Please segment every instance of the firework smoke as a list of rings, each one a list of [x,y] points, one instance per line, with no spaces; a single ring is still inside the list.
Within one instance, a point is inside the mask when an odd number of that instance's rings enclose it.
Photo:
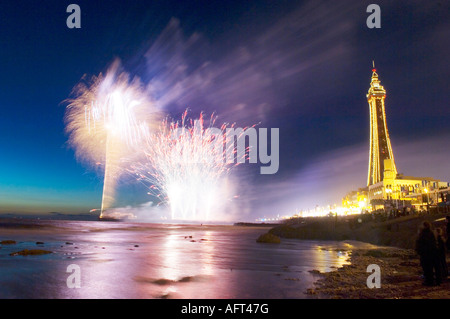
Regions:
[[[115,61],[105,76],[100,75],[91,79],[88,83],[81,83],[76,86],[73,92],[74,98],[69,100],[65,115],[66,131],[69,135],[69,143],[75,150],[78,159],[89,164],[104,167],[104,182],[101,212],[100,217],[104,216],[105,210],[113,207],[115,198],[115,191],[118,179],[125,172],[124,165],[133,157],[138,156],[136,149],[145,136],[149,134],[150,129],[157,118],[158,112],[146,93],[145,89],[137,78],[130,81],[129,75],[125,72],[119,73],[119,62]]]
[[[234,147],[234,143],[226,133],[226,124],[218,128],[213,128],[216,118],[210,117],[208,126],[202,113],[196,121],[187,120],[185,111],[180,122],[171,122],[164,120],[159,130],[147,137],[144,149],[146,161],[137,163],[132,166],[132,171],[139,179],[149,186],[149,194],[159,197],[160,203],[167,203],[170,208],[172,220],[187,220],[210,221],[219,217],[223,218],[222,210],[225,209],[225,204],[233,198],[234,193],[233,184],[229,179],[230,170],[243,161],[226,162],[226,155],[230,153],[238,155]]]

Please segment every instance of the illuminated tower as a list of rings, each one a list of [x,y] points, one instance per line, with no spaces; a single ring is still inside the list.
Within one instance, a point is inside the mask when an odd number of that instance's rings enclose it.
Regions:
[[[372,76],[371,81],[371,86],[368,92],[367,97],[370,109],[370,151],[369,158],[368,181],[368,186],[375,184],[383,180],[385,168],[385,160],[388,160],[389,164],[389,172],[395,178],[397,172],[386,122],[385,107],[386,90],[380,85],[380,81],[376,72],[375,65],[373,64]]]

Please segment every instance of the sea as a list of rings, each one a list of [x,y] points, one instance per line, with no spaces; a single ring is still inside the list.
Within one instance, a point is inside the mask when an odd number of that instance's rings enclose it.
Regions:
[[[366,249],[376,247],[362,242],[345,241],[339,242],[329,241],[282,239],[280,244],[257,243],[256,238],[268,231],[269,227],[255,226],[143,223],[98,221],[46,220],[19,218],[0,219],[0,241],[14,240],[12,244],[5,243],[0,245],[0,298],[5,299],[222,299],[305,299],[313,297],[306,293],[320,277],[316,271],[329,272],[349,263],[349,255],[352,250],[362,248]],[[39,255],[22,255],[17,253],[26,250],[31,251],[36,249],[50,253]]]

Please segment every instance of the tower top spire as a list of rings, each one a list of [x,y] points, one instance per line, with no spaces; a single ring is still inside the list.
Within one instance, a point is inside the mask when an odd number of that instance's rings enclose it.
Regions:
[[[372,95],[384,95],[387,93],[386,92],[381,84],[381,82],[378,75],[376,71],[374,60],[373,59],[372,64],[373,66],[370,87],[367,97],[369,98]]]

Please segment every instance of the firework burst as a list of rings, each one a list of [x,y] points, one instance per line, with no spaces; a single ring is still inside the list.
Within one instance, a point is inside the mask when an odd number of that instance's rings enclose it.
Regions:
[[[115,62],[105,76],[101,75],[92,78],[88,84],[83,82],[76,86],[73,92],[74,98],[69,100],[65,115],[66,131],[69,135],[69,143],[75,149],[77,158],[85,162],[99,166],[104,167],[104,181],[101,213],[101,217],[105,210],[113,207],[115,198],[115,190],[118,179],[125,172],[124,163],[129,162],[130,158],[140,154],[135,150],[145,138],[158,116],[158,112],[138,78],[130,81],[129,75],[125,72],[119,73],[119,63]]]
[[[226,133],[227,125],[223,125],[219,128],[214,127],[216,117],[212,116],[206,121],[202,113],[197,120],[187,119],[187,111],[182,115],[182,120],[177,122],[165,120],[157,131],[147,137],[144,146],[145,162],[140,162],[132,165],[132,172],[142,181],[148,185],[150,194],[158,197],[161,203],[169,204],[172,220],[211,220],[215,219],[212,213],[216,210],[225,209],[224,204],[233,197],[232,184],[229,180],[229,171],[243,161],[226,161],[226,154],[235,154],[234,143]]]

